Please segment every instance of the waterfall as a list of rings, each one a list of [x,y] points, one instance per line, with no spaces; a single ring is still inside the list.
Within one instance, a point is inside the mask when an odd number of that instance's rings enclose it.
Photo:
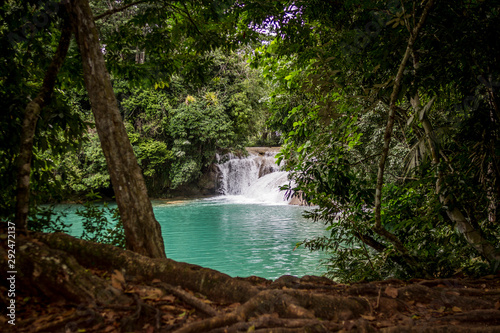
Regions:
[[[255,148],[248,148],[249,155],[245,157],[239,157],[229,153],[218,160],[222,161],[217,165],[219,170],[219,184],[218,189],[219,193],[227,196],[231,196],[236,200],[247,202],[261,202],[277,204],[287,204],[284,198],[285,192],[279,190],[279,187],[288,183],[288,173],[280,170],[279,166],[275,164],[275,156],[278,151],[277,149]]]

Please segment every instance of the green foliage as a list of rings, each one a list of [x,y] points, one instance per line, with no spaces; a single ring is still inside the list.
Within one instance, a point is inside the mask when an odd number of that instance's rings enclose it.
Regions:
[[[97,135],[94,131],[89,131],[84,137],[87,143],[79,153],[71,152],[67,153],[62,160],[57,170],[57,175],[63,184],[66,193],[75,194],[83,192],[105,189],[110,186],[110,178],[107,170],[106,161],[102,152],[99,139]]]
[[[176,187],[181,184],[197,179],[201,174],[201,169],[213,161],[217,147],[229,147],[233,140],[234,134],[231,121],[224,109],[221,105],[215,105],[210,103],[205,100],[199,100],[187,105],[181,105],[180,108],[172,110],[172,116],[168,131],[175,139],[173,145],[173,153],[176,158],[171,170],[172,187]]]
[[[56,211],[53,206],[38,206],[35,208],[35,212],[30,213],[30,217],[28,221],[28,229],[35,232],[67,232],[72,225],[63,222],[67,215],[61,211]]]
[[[376,180],[394,77],[408,41],[408,30],[413,28],[422,10],[417,3],[403,2],[364,1],[353,3],[349,1],[329,2],[302,1],[295,3],[296,11],[277,0],[269,5],[269,14],[263,16],[262,25],[269,24],[269,15],[274,15],[276,38],[256,51],[252,64],[260,67],[272,86],[268,106],[272,113],[268,123],[273,130],[282,132],[283,148],[280,156],[294,181],[288,189],[302,194],[315,207],[307,216],[326,225],[331,232],[331,237],[307,240],[302,243],[312,250],[326,250],[332,255],[328,263],[330,276],[340,280],[380,279],[389,276],[404,278],[428,275],[443,277],[459,273],[482,274],[495,268],[495,263],[490,264],[465,239],[448,216],[442,198],[451,195],[456,199],[453,203],[498,251],[498,196],[500,173],[491,167],[498,164],[499,123],[496,92],[500,70],[489,56],[500,49],[499,43],[485,44],[482,37],[474,42],[478,30],[498,41],[498,32],[492,28],[500,19],[498,9],[483,2],[455,2],[452,9],[448,3],[435,4],[416,44],[414,55],[419,64],[418,70],[409,65],[403,74],[401,94],[396,98],[398,108],[384,179],[381,225],[402,243],[409,255],[401,253],[392,242],[375,231],[373,211]],[[440,163],[433,163],[430,144],[440,147]],[[434,127],[433,133],[427,138],[422,124],[426,116]],[[413,109],[410,102],[418,93],[423,109]],[[489,82],[477,76],[486,69],[490,76]],[[416,265],[409,265],[408,255],[415,259]],[[441,182],[437,193],[436,179]]]
[[[60,35],[59,29],[60,19],[51,4],[32,1],[9,1],[1,3],[2,21],[0,28],[0,41],[2,46],[0,53],[0,105],[3,111],[0,116],[0,219],[12,220],[15,203],[16,160],[19,149],[21,126],[24,111],[27,105],[39,92],[47,68],[54,53]],[[64,155],[68,150],[77,149],[82,142],[81,137],[86,129],[80,111],[74,106],[73,92],[56,88],[50,101],[39,117],[35,135],[31,185],[32,189],[32,207],[38,203],[62,199],[61,185],[53,175],[60,156]],[[71,66],[63,66],[58,87],[70,83]],[[36,210],[32,208],[32,216],[35,220]],[[71,47],[70,54],[76,50]]]
[[[150,195],[157,196],[183,185],[196,182],[205,168],[212,163],[217,151],[229,151],[243,148],[251,140],[256,143],[260,137],[267,135],[265,124],[265,109],[261,100],[265,92],[265,85],[258,75],[258,71],[250,69],[243,55],[238,53],[225,54],[220,51],[215,51],[206,55],[206,63],[204,83],[194,83],[181,76],[172,76],[169,83],[155,88],[138,88],[130,87],[127,80],[121,79],[114,80],[114,86],[131,143],[146,180]],[[90,143],[82,148],[77,160],[73,155],[67,155],[58,172],[65,177],[68,191],[79,193],[90,190],[105,191],[110,186],[104,158],[100,150],[97,136],[92,130],[87,135]]]
[[[231,150],[242,146],[252,136],[258,136],[263,123],[262,109],[259,101],[263,94],[262,82],[254,71],[247,67],[241,51],[231,54],[245,37],[236,31],[239,9],[230,1],[200,1],[166,2],[152,0],[131,7],[96,21],[100,32],[99,40],[106,46],[105,54],[124,120],[129,124],[128,128],[151,195],[159,195],[169,188],[195,179],[213,158],[214,149]],[[84,91],[81,73],[81,60],[75,44],[71,44],[67,57],[58,77],[51,104],[42,111],[36,133],[31,182],[33,205],[43,202],[60,200],[68,196],[80,196],[90,189],[111,195],[109,177],[96,133],[92,128],[89,102]],[[33,1],[11,2],[2,3],[2,22],[0,26],[0,38],[2,45],[0,67],[0,100],[5,111],[0,116],[0,217],[12,220],[15,203],[15,162],[19,147],[20,126],[26,105],[39,91],[44,75],[56,48],[64,12],[63,7]],[[202,138],[186,149],[180,130],[173,135],[166,132],[171,126],[174,110],[180,110],[186,96],[191,96],[201,103],[202,99],[217,111],[204,113],[207,118],[214,114],[224,120],[221,125],[232,133],[223,138],[218,128],[202,126],[210,142]],[[121,1],[89,1],[95,15],[123,5]],[[41,25],[30,22],[40,13],[49,15],[49,20]],[[181,161],[174,154],[186,153]],[[193,125],[190,131],[197,132]]]
[[[110,244],[118,247],[125,248],[125,236],[123,226],[118,209],[119,208],[111,208],[105,201],[102,205],[97,205],[90,200],[98,200],[102,198],[100,196],[92,192],[86,196],[90,199],[84,204],[84,209],[76,211],[76,215],[81,216],[83,220],[82,219],[83,232],[81,236],[82,239],[99,243]]]
[[[382,193],[382,226],[402,243],[407,253],[400,252],[388,238],[373,230],[373,208],[378,166],[394,80],[411,32],[420,16],[424,2],[408,1],[281,1],[246,1],[244,7],[231,1],[199,1],[169,2],[150,0],[98,21],[101,42],[106,46],[106,58],[126,128],[151,195],[159,195],[170,189],[196,181],[218,152],[236,150],[246,145],[274,142],[279,132],[283,149],[278,157],[295,181],[287,189],[300,193],[315,207],[307,216],[326,225],[332,236],[304,241],[305,247],[330,251],[330,274],[340,280],[378,279],[386,276],[407,277],[427,274],[442,277],[460,272],[481,274],[496,267],[487,265],[480,252],[466,242],[446,213],[451,208],[459,208],[473,227],[498,250],[500,183],[499,70],[500,12],[495,2],[479,1],[436,2],[417,39],[411,56],[415,67],[409,64],[403,73],[393,133]],[[80,195],[90,190],[103,193],[110,190],[109,175],[89,113],[90,106],[83,90],[77,49],[72,44],[51,101],[40,116],[35,137],[32,178],[33,206],[43,201],[56,201],[67,195]],[[11,219],[15,201],[15,162],[19,147],[19,133],[24,110],[30,99],[37,94],[56,45],[62,13],[54,16],[30,35],[22,36],[24,17],[46,9],[42,3],[10,1],[2,4],[0,80],[0,125],[0,219]],[[115,214],[108,207],[98,208],[89,203],[80,214],[87,220],[84,238],[121,244],[121,232],[102,233],[121,228],[116,216],[109,223],[106,216]],[[30,227],[39,230],[63,230],[59,217],[52,224],[53,212],[32,210]],[[91,1],[96,15],[122,3]],[[245,49],[242,43],[260,39],[264,41],[254,50]],[[253,54],[251,69],[245,61],[245,54]],[[452,198],[451,207],[442,206],[443,198]],[[440,156],[432,156],[433,147],[439,147]],[[416,106],[416,96],[424,107]]]

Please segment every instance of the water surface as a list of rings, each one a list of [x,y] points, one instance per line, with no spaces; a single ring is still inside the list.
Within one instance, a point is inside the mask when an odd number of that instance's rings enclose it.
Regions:
[[[323,254],[319,252],[310,252],[303,248],[294,249],[297,243],[305,239],[325,234],[324,226],[302,218],[303,207],[292,206],[284,204],[265,204],[251,201],[244,197],[232,196],[222,196],[208,199],[189,200],[172,203],[161,201],[153,201],[155,216],[161,225],[167,256],[172,259],[214,269],[232,276],[246,277],[253,275],[273,279],[285,274],[298,276],[309,275],[321,275],[325,270],[319,266]],[[73,213],[78,205],[64,205],[59,208],[65,210],[68,214],[67,220],[74,222],[70,234],[77,236],[81,235],[81,219]]]

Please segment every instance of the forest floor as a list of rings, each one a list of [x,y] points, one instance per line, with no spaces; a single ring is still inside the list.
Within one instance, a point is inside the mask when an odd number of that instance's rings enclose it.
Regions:
[[[16,287],[16,309],[15,326],[9,325],[7,316],[0,317],[0,332],[271,332],[500,332],[500,275],[492,275],[477,279],[464,278],[402,281],[394,279],[367,283],[339,284],[322,277],[307,276],[300,278],[285,276],[273,281],[257,277],[233,278],[215,271],[166,259],[152,259],[109,246],[81,241],[62,234],[36,235],[18,239],[18,250],[28,258],[21,259]],[[5,311],[7,287],[0,286],[2,307]],[[112,297],[93,292],[102,284],[103,290],[112,291]],[[5,252],[1,251],[1,264],[5,261]],[[89,286],[84,280],[93,281]]]

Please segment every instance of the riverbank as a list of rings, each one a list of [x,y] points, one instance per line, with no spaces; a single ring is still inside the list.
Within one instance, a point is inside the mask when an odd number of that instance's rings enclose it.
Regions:
[[[477,279],[447,279],[402,281],[394,279],[367,283],[339,284],[323,277],[305,276],[301,279],[291,276],[283,276],[273,281],[255,277],[243,278],[232,278],[216,271],[167,259],[151,259],[128,251],[75,239],[63,234],[33,234],[19,237],[18,242],[21,254],[18,266],[20,283],[15,296],[15,326],[10,325],[5,317],[0,317],[0,330],[23,332],[166,332],[355,332],[382,332],[386,333],[405,332],[478,332],[491,333],[500,331],[500,276],[492,275]],[[28,270],[39,258],[52,258],[43,271]],[[2,306],[6,306],[7,288],[0,286]],[[7,248],[3,241],[1,249],[3,262]],[[92,289],[81,289],[92,280]]]

